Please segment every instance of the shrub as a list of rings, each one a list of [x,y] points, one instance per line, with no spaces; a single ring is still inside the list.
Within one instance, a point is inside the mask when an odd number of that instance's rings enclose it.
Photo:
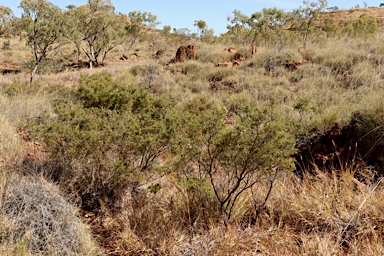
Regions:
[[[379,31],[379,26],[375,17],[368,16],[366,14],[362,15],[357,19],[352,20],[348,21],[345,22],[342,31],[350,36],[360,36],[365,35],[365,36],[374,34]]]
[[[224,215],[226,219],[231,219],[237,203],[244,192],[254,189],[261,180],[270,179],[277,173],[273,166],[278,165],[281,169],[290,168],[291,164],[287,157],[292,153],[292,139],[289,134],[284,131],[286,128],[281,122],[276,120],[274,114],[266,109],[259,108],[255,106],[251,97],[235,99],[236,107],[231,105],[230,109],[237,109],[233,112],[239,117],[232,125],[226,125],[224,120],[225,112],[223,108],[211,101],[201,97],[193,99],[184,106],[184,118],[185,136],[183,136],[184,144],[184,162],[183,169],[190,175],[194,174],[196,179],[209,180],[218,205],[219,212]],[[197,166],[198,170],[193,173],[193,166]]]
[[[1,49],[4,51],[9,50],[10,50],[10,40],[6,41],[3,41],[3,45]]]
[[[68,188],[76,191],[81,195],[94,195],[95,199],[112,205],[119,194],[127,188],[134,189],[146,182],[147,175],[154,178],[157,174],[157,161],[168,149],[173,134],[172,122],[168,117],[170,106],[166,99],[153,96],[146,91],[134,86],[122,87],[108,75],[95,74],[86,78],[79,88],[79,96],[82,100],[82,105],[64,102],[56,106],[57,118],[50,120],[46,120],[36,130],[49,146],[57,165],[66,170],[61,178],[62,184],[66,184]],[[104,86],[103,90],[91,91],[99,85]],[[116,93],[115,89],[122,94]]]
[[[180,72],[185,75],[188,75],[199,74],[207,68],[208,67],[200,62],[192,60],[188,60],[190,61],[181,62],[173,64],[170,68],[170,71],[174,73],[179,72]]]
[[[218,50],[216,46],[214,49],[211,45],[210,47],[203,47],[199,49],[198,56],[198,60],[204,63],[211,63],[216,64],[221,62],[230,61],[231,61],[233,54],[228,52],[223,49],[225,48],[219,49]]]
[[[129,102],[128,97],[129,93],[128,89],[123,86],[116,81],[112,79],[111,74],[105,74],[99,73],[94,75],[86,76],[82,75],[80,78],[80,84],[78,89],[78,93],[79,97],[82,101],[85,108],[89,108],[93,107],[109,109],[120,109],[125,107]]]
[[[222,81],[226,78],[232,76],[233,76],[236,74],[236,70],[233,70],[235,69],[228,67],[224,67],[226,68],[219,68],[211,70],[208,75],[208,81],[213,82],[217,82]]]

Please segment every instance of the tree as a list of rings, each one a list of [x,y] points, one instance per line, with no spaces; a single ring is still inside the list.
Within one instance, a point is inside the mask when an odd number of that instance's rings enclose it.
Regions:
[[[274,8],[263,8],[261,12],[256,12],[251,15],[249,22],[251,26],[250,36],[252,45],[256,43],[257,39],[275,43],[279,42],[284,41],[284,36],[286,35],[284,26],[288,23],[289,19],[288,13],[283,12],[285,11],[280,9]]]
[[[204,33],[204,32],[207,28],[207,25],[205,21],[201,20],[195,20],[194,26],[196,26],[198,30],[198,37],[200,37],[201,38]]]
[[[80,20],[77,15],[78,15],[78,11],[77,7],[73,5],[69,5],[68,7],[67,5],[67,11],[64,12],[64,18],[65,22],[64,27],[65,25],[64,33],[63,35],[71,42],[75,45],[76,49],[77,58],[77,61],[79,61],[82,44],[83,38],[83,34],[79,28],[81,26],[80,21]]]
[[[127,34],[130,42],[128,43],[130,44],[129,48],[130,50],[137,41],[137,39],[144,35],[153,28],[162,23],[157,21],[157,16],[149,12],[132,11],[128,14],[129,20],[129,21],[125,28]]]
[[[13,22],[15,18],[13,13],[11,9],[7,7],[3,6],[0,6],[0,36],[2,36],[12,33],[13,23]]]
[[[26,33],[25,39],[27,44],[31,49],[34,57],[34,65],[31,72],[30,81],[32,83],[34,75],[38,68],[39,64],[46,60],[48,54],[62,46],[64,42],[62,35],[64,21],[62,12],[60,8],[45,0],[22,0],[19,7],[23,9],[22,17],[18,21],[20,29],[25,31]]]
[[[114,7],[109,0],[88,0],[88,4],[74,9],[69,9],[68,14],[67,15],[73,18],[72,25],[77,25],[78,31],[72,31],[67,35],[78,47],[79,45],[80,34],[87,47],[85,47],[82,43],[81,48],[88,58],[90,69],[95,65],[102,65],[108,53],[118,45],[123,42],[124,34],[124,29],[125,15],[118,15],[114,13]]]
[[[327,0],[318,0],[318,2],[303,1],[304,7],[300,6],[299,8],[292,11],[292,19],[293,29],[297,30],[301,34],[302,38],[303,47],[305,50],[306,46],[309,32],[311,27],[314,26],[314,23],[318,18],[320,14],[327,6]]]
[[[183,110],[183,122],[180,126],[185,131],[181,133],[181,140],[185,150],[179,150],[183,163],[184,173],[190,176],[195,175],[195,179],[207,180],[211,186],[214,196],[218,204],[219,212],[224,215],[226,219],[230,219],[237,203],[244,192],[251,191],[264,181],[273,182],[279,168],[274,168],[278,166],[283,169],[290,168],[292,164],[289,155],[293,153],[293,137],[288,133],[282,121],[278,120],[270,110],[256,107],[250,97],[238,98],[236,104],[232,104],[231,108],[236,110],[236,124],[225,124],[226,110],[205,97],[197,97],[186,104]]]
[[[165,25],[162,30],[162,33],[165,35],[169,35],[171,30],[171,26],[167,25]]]
[[[227,27],[228,31],[227,33],[233,37],[233,41],[237,43],[242,43],[244,46],[246,42],[252,27],[252,25],[250,21],[250,17],[242,13],[238,10],[234,10],[233,13],[233,17],[228,15],[227,19],[230,23]]]

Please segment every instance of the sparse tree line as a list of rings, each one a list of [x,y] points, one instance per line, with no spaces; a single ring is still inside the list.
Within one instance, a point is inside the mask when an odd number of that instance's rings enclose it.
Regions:
[[[150,13],[144,12],[131,12],[127,15],[119,13],[115,14],[115,8],[109,0],[89,0],[87,5],[82,6],[68,5],[65,11],[45,0],[22,0],[19,7],[23,10],[21,18],[16,18],[13,14],[12,10],[6,7],[0,7],[0,35],[21,35],[25,40],[27,45],[31,48],[34,58],[34,63],[31,73],[31,81],[33,80],[33,76],[40,64],[47,59],[49,54],[53,52],[65,44],[70,44],[74,45],[78,56],[82,53],[86,55],[89,63],[90,68],[103,64],[108,53],[118,45],[124,42],[128,42],[132,45],[136,42],[138,37],[145,31],[158,24],[156,16]]]
[[[64,11],[46,0],[22,0],[19,7],[23,10],[21,18],[16,18],[9,7],[0,6],[0,36],[11,35],[20,35],[25,39],[26,43],[31,49],[34,57],[33,62],[30,66],[31,74],[31,81],[40,64],[46,60],[49,55],[65,44],[70,44],[75,46],[78,60],[81,53],[85,55],[90,68],[104,64],[105,59],[109,52],[122,43],[127,43],[131,49],[141,36],[145,35],[150,29],[160,24],[156,16],[148,12],[131,11],[128,15],[115,12],[115,8],[109,0],[88,0],[87,4],[83,6],[68,5]],[[374,17],[362,16],[358,19],[345,22],[342,27],[331,16],[321,15],[327,11],[327,0],[319,0],[315,2],[304,1],[302,6],[290,12],[286,12],[277,8],[265,8],[248,16],[237,10],[233,10],[233,16],[228,17],[228,31],[218,37],[214,35],[214,31],[208,27],[204,20],[196,20],[194,24],[199,32],[193,33],[187,28],[173,29],[174,34],[185,36],[188,40],[193,39],[208,42],[225,42],[246,45],[264,45],[268,44],[281,45],[300,41],[304,50],[310,37],[327,37],[339,34],[358,35],[375,33],[378,29],[378,25]],[[162,31],[165,35],[170,34],[171,26],[164,26]]]
[[[286,44],[299,41],[305,50],[309,37],[328,37],[332,35],[340,35],[345,34],[350,35],[365,34],[363,35],[372,34],[378,31],[379,27],[375,18],[364,15],[355,20],[345,21],[344,24],[339,24],[331,15],[327,15],[327,10],[338,10],[337,7],[326,8],[328,4],[326,0],[318,0],[317,2],[303,1],[303,5],[291,12],[287,12],[277,8],[263,8],[261,12],[256,12],[248,16],[242,13],[238,10],[233,10],[233,16],[228,17],[228,31],[224,36],[239,44],[247,44],[251,45],[257,42],[257,44]]]

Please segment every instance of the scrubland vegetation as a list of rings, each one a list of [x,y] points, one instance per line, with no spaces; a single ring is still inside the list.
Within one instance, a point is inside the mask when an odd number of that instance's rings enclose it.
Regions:
[[[338,24],[329,13],[321,13],[327,2],[321,1],[300,8],[291,14],[275,9],[265,9],[249,18],[235,10],[227,33],[216,37],[199,20],[200,37],[169,32],[168,26],[161,31],[141,27],[140,19],[127,23],[125,41],[114,41],[101,51],[105,58],[97,60],[95,53],[80,50],[90,42],[70,41],[79,38],[73,30],[61,47],[52,47],[37,60],[28,41],[24,41],[26,16],[20,34],[13,34],[2,27],[0,62],[22,67],[20,74],[0,75],[0,255],[384,255],[384,249],[384,169],[380,161],[373,163],[366,161],[372,154],[382,161],[384,125],[384,33],[375,18],[365,15]],[[301,140],[311,140],[328,132],[336,125],[358,124],[359,141],[336,152],[335,163],[322,166],[313,164],[307,169],[298,169],[297,160],[293,157],[300,149]],[[182,44],[194,44],[198,50],[197,59],[180,62],[172,62],[177,49]],[[87,8],[70,6],[65,14],[87,18]],[[147,25],[157,23],[152,14],[131,12],[130,19],[146,17]],[[267,18],[280,13],[286,22],[262,26]],[[239,66],[214,67],[221,62],[230,62],[241,59]],[[368,148],[366,156],[356,153],[358,146]],[[223,49],[231,46],[238,48],[235,54]],[[257,54],[251,55],[252,44],[257,44]],[[293,27],[289,26],[293,14],[296,18]],[[366,9],[350,9],[363,14]],[[347,159],[340,158],[345,151],[349,154]],[[129,59],[118,60],[125,53]],[[164,54],[155,56],[159,49]]]

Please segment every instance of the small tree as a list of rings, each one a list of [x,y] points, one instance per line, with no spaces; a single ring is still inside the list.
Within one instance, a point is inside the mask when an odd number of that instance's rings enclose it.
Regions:
[[[90,69],[95,65],[103,64],[107,54],[118,45],[123,42],[124,34],[124,15],[116,15],[114,12],[114,7],[109,0],[88,0],[88,4],[74,9],[75,10],[69,10],[69,16],[73,17],[72,24],[78,25],[77,27],[78,31],[71,32],[68,36],[77,46],[79,43],[78,30],[82,36],[83,41],[86,45],[85,48],[82,44],[81,48],[88,58]]]
[[[242,13],[238,10],[234,10],[233,13],[233,18],[232,16],[228,16],[227,20],[231,23],[227,26],[228,31],[227,34],[231,36],[233,41],[235,41],[235,43],[242,43],[244,46],[249,36],[250,32],[252,28],[252,24],[250,19],[251,18],[246,15]]]
[[[286,25],[289,20],[287,13],[282,10],[275,8],[265,8],[260,12],[256,12],[251,15],[250,22],[252,28],[250,34],[251,44],[254,45],[257,39],[267,42],[271,43],[271,42],[275,43],[279,42],[284,41],[284,36],[286,35],[284,26]]]
[[[130,50],[140,37],[144,35],[153,28],[160,24],[161,23],[157,21],[157,16],[149,12],[132,11],[128,14],[129,20],[126,26],[125,25],[126,34],[128,35],[129,41],[129,50]]]
[[[302,37],[303,48],[305,49],[307,44],[308,37],[311,27],[315,25],[314,23],[318,18],[320,14],[327,6],[327,0],[318,0],[318,2],[303,1],[304,7],[301,6],[297,9],[293,10],[292,15],[292,19],[293,29],[298,31]]]
[[[67,11],[64,12],[65,28],[63,31],[63,36],[65,37],[76,46],[76,60],[79,61],[82,44],[83,38],[83,34],[81,30],[79,28],[81,27],[80,20],[77,15],[78,15],[78,11],[77,7],[73,5],[69,5],[68,7],[67,5]]]
[[[9,8],[4,6],[0,6],[0,36],[8,35],[8,34],[12,33],[13,23],[15,19],[14,15],[11,9]]]
[[[256,107],[250,98],[239,99],[240,104],[235,103],[231,107],[237,111],[236,124],[226,124],[224,118],[226,114],[224,109],[207,99],[203,97],[195,99],[188,103],[183,111],[183,117],[186,123],[181,125],[185,130],[182,140],[185,144],[183,168],[191,170],[199,179],[208,180],[211,185],[213,192],[218,204],[219,210],[228,220],[231,218],[236,205],[242,195],[247,191],[251,191],[266,180],[272,184],[279,168],[273,168],[279,166],[283,169],[289,169],[292,163],[289,156],[293,151],[293,137],[286,132],[286,128],[282,122],[274,119],[273,113],[266,109],[260,109]],[[266,201],[269,193],[263,201]]]
[[[207,25],[205,21],[201,20],[195,20],[194,26],[196,26],[198,31],[198,37],[200,37],[201,38],[204,33],[204,32],[207,28]]]
[[[50,52],[56,50],[63,45],[64,41],[62,35],[64,21],[62,12],[60,8],[45,0],[22,0],[19,7],[23,9],[22,17],[18,21],[20,29],[26,32],[25,38],[27,45],[31,48],[34,58],[34,65],[30,77],[30,82],[32,83],[34,75],[38,68],[39,64],[45,60]]]

